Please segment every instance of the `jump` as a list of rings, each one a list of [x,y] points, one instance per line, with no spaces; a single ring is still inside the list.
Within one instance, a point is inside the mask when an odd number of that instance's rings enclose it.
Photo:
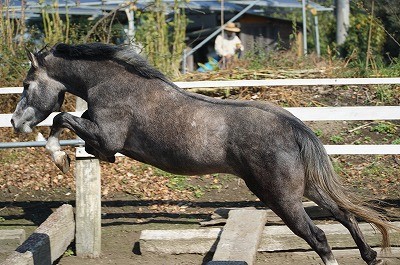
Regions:
[[[389,229],[398,229],[376,211],[362,205],[362,201],[346,194],[336,174],[321,142],[305,124],[283,108],[267,102],[240,101],[216,99],[185,91],[174,84],[128,47],[94,43],[78,45],[59,44],[49,49],[34,54],[28,51],[31,67],[24,81],[24,90],[11,120],[13,126],[16,131],[28,133],[36,125],[62,106],[66,91],[87,101],[89,109],[79,118],[66,113],[61,113],[55,116],[46,147],[56,165],[64,172],[68,172],[70,160],[59,144],[59,136],[64,128],[70,129],[85,141],[86,151],[102,160],[114,163],[117,152],[136,160],[155,166],[169,172],[188,175],[218,173],[233,174],[243,179],[250,190],[279,216],[294,233],[305,240],[321,258],[324,264],[333,265],[337,264],[323,231],[314,224],[302,206],[303,195],[329,211],[333,216],[348,229],[358,247],[363,260],[370,265],[383,264],[382,260],[377,259],[377,254],[367,243],[359,228],[356,216],[374,225],[382,235],[382,248],[390,247]]]

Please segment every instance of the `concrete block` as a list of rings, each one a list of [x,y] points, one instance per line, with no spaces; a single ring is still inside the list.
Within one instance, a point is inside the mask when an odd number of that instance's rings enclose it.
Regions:
[[[23,229],[10,229],[6,230],[0,230],[0,253],[9,253],[13,251],[20,245],[25,241],[26,237],[25,230]]]
[[[209,228],[207,229],[195,229],[173,230],[142,230],[140,237],[140,251],[144,254],[151,252],[152,253],[177,254],[191,253],[192,254],[202,254],[215,251],[216,243],[216,239],[219,238],[222,228]]]
[[[265,210],[233,210],[229,212],[229,217],[220,237],[215,253],[213,257],[213,261],[244,261],[250,265],[254,264],[258,247],[260,242],[263,230],[267,219],[267,215]]]
[[[263,232],[262,239],[258,251],[276,251],[299,250],[311,250],[311,248],[304,240],[297,236],[286,226],[267,226]],[[357,247],[348,230],[343,225],[335,223],[336,224],[319,225],[317,226],[325,232],[329,245],[333,248],[355,248]],[[381,242],[381,234],[368,223],[359,223],[360,228],[363,233],[366,240],[371,247],[379,247]],[[398,232],[392,231],[391,236],[391,242],[400,242],[400,233]],[[400,222],[393,222],[396,226],[400,227]]]
[[[222,232],[222,228],[203,228],[199,229],[179,230],[146,230],[142,231],[139,242],[142,254],[151,253],[176,254],[193,253],[204,254],[208,252],[214,252],[220,236]],[[292,233],[286,226],[265,226],[263,230],[259,246],[257,251],[287,251],[300,249],[307,250],[311,249],[305,241]],[[356,248],[355,244],[348,230],[340,224],[328,224],[326,225],[318,225],[326,234],[329,244],[334,248]],[[368,223],[361,223],[360,227],[369,244],[373,246],[379,246],[381,239],[379,232],[375,231]],[[400,242],[400,233],[396,231],[390,231],[391,238],[394,243]],[[394,225],[400,227],[400,222],[393,222]]]
[[[247,262],[243,261],[214,261],[215,260],[207,262],[207,265],[248,265]]]

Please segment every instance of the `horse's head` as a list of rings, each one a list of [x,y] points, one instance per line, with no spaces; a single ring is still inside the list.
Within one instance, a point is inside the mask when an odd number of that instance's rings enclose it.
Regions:
[[[64,85],[58,81],[52,78],[48,72],[48,68],[45,64],[46,54],[34,54],[31,52],[27,51],[27,54],[31,63],[31,67],[23,83],[24,89],[19,102],[16,107],[15,111],[12,116],[11,123],[16,131],[27,133],[31,132],[33,127],[45,119],[53,112],[59,110],[63,102],[66,89]]]

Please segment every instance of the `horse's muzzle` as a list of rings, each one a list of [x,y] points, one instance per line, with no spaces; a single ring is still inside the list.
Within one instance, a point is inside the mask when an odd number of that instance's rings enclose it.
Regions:
[[[32,125],[35,118],[34,115],[34,110],[31,108],[27,108],[23,111],[22,116],[20,113],[14,112],[14,113],[10,121],[13,127],[16,132],[28,133],[32,132]]]

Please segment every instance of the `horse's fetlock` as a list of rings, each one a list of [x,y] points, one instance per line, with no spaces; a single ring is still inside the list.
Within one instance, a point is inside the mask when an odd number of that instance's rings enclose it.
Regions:
[[[60,146],[58,138],[56,138],[52,136],[51,135],[48,139],[48,140],[45,147],[47,151],[51,153],[52,155],[57,152],[61,150],[61,146]]]
[[[364,260],[365,261],[369,264],[382,264],[380,263],[376,263],[379,261],[375,258],[377,258],[377,252],[375,250],[371,249],[367,251],[366,250],[363,254],[362,252],[361,254]]]
[[[370,265],[385,265],[388,263],[384,260],[378,259],[379,260],[374,260],[367,264]]]

